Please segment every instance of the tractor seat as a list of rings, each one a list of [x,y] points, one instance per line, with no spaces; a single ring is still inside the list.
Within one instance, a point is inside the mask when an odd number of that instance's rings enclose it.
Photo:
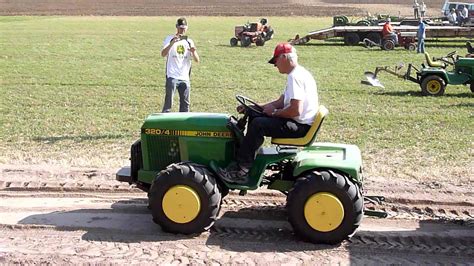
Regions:
[[[425,55],[426,61],[429,67],[438,67],[445,68],[446,66],[446,64],[441,62],[436,62],[431,59],[430,55],[426,52],[425,51]]]
[[[310,146],[314,141],[323,121],[325,117],[328,113],[328,109],[324,106],[320,105],[313,122],[310,128],[304,137],[298,138],[272,138],[271,143],[277,145],[298,146]]]

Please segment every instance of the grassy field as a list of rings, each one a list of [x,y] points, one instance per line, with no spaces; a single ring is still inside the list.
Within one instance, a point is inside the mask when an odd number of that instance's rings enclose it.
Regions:
[[[174,31],[175,17],[0,17],[0,164],[54,164],[84,167],[116,168],[128,162],[129,145],[138,137],[141,123],[148,114],[161,111],[164,94],[164,60],[160,55],[163,39]],[[372,70],[379,65],[394,65],[400,62],[422,64],[424,56],[401,49],[391,52],[344,46],[336,42],[311,41],[308,45],[297,47],[300,63],[316,76],[321,101],[331,111],[319,136],[319,141],[354,143],[362,150],[367,175],[391,178],[438,179],[459,182],[472,179],[473,137],[473,115],[474,98],[467,86],[448,86],[446,95],[442,97],[421,97],[419,85],[387,75],[379,77],[387,88],[377,89],[359,84],[365,70]],[[228,46],[234,26],[255,18],[190,17],[188,34],[196,43],[202,62],[193,66],[191,106],[193,112],[218,112],[233,113],[236,105],[235,94],[242,94],[263,102],[277,97],[282,92],[286,78],[267,62],[277,42],[286,40],[298,33],[302,34],[329,26],[332,19],[306,17],[268,18],[276,31],[275,39],[261,47],[242,48]],[[429,42],[426,47],[432,56],[441,56],[455,49],[463,56],[466,52],[462,41],[437,43]],[[176,97],[173,110],[177,110]]]

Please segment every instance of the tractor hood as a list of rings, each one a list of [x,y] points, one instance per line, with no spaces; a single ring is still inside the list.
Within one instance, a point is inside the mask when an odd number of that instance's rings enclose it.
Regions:
[[[141,129],[141,132],[148,135],[175,135],[175,136],[218,137],[222,134],[230,134],[229,130],[226,126],[230,116],[226,114],[206,113],[195,113],[187,112],[185,113],[158,113],[149,115],[146,119]]]

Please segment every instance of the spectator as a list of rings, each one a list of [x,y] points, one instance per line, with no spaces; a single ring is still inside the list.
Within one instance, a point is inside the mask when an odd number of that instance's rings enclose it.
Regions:
[[[418,2],[416,1],[418,0],[414,0],[413,7],[414,11],[414,15],[415,19],[419,18],[420,14],[419,15],[419,10],[420,6]]]
[[[469,14],[468,9],[466,5],[462,6],[460,6],[460,12],[459,21],[460,21],[459,25],[462,25],[468,22],[469,18]]]
[[[420,6],[420,14],[423,19],[425,16],[426,11],[427,9],[426,5],[423,0],[422,0]]]
[[[450,12],[447,17],[450,24],[453,25],[457,25],[457,16],[454,8],[453,7],[450,11]]]
[[[426,25],[423,21],[423,18],[420,18],[419,21],[419,25],[417,33],[418,46],[417,47],[417,53],[425,53],[425,47],[426,29]]]
[[[180,100],[179,112],[189,112],[190,99],[190,82],[191,62],[193,58],[196,63],[200,61],[194,42],[189,38],[185,34],[188,28],[187,22],[185,18],[178,18],[176,25],[177,33],[174,35],[168,35],[165,39],[161,53],[162,57],[167,57],[166,68],[166,94],[162,112],[170,112],[172,106],[174,91],[178,89]]]

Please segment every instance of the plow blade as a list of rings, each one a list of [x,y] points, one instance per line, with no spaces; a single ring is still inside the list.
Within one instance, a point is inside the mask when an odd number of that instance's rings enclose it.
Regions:
[[[372,72],[365,72],[364,74],[366,78],[366,80],[362,80],[361,83],[366,85],[370,85],[371,86],[384,88],[384,87],[381,83],[376,77],[376,76],[377,75]]]

